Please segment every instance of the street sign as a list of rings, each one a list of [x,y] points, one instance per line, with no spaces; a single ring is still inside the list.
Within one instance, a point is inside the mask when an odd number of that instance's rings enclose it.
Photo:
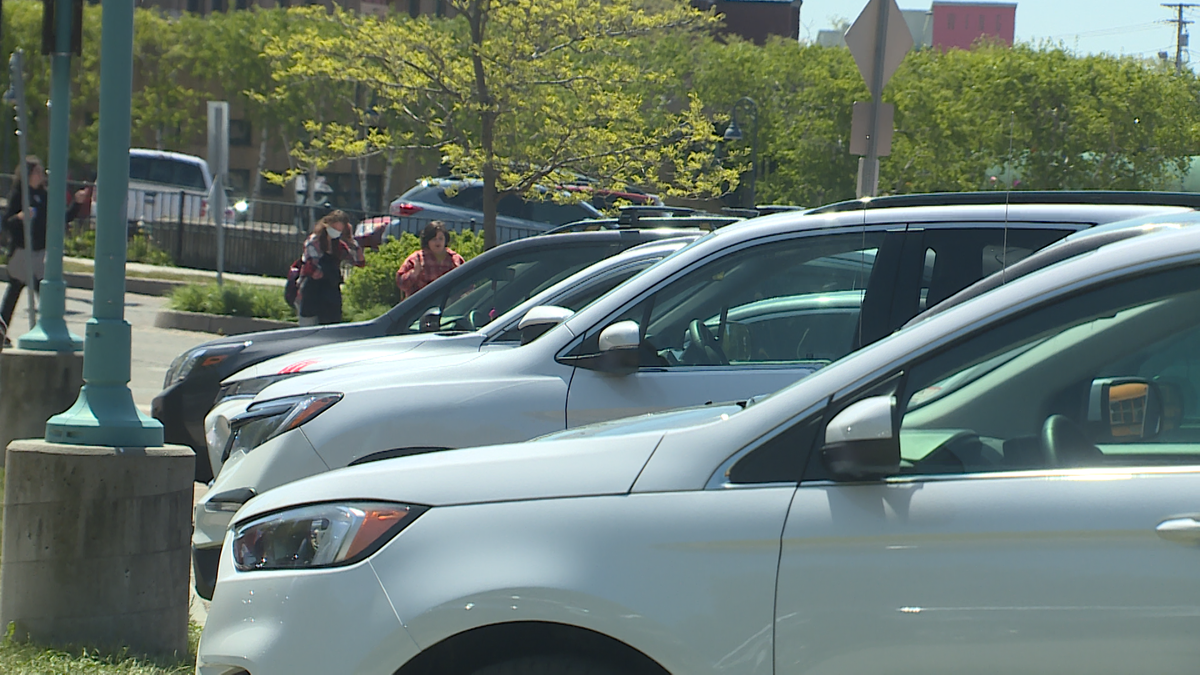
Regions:
[[[855,155],[867,155],[870,137],[870,121],[871,109],[875,104],[871,102],[856,101],[853,105],[851,134],[850,141],[850,154]],[[894,119],[894,106],[889,103],[879,104],[876,143],[876,156],[890,156]]]
[[[879,156],[889,154],[892,131],[892,108],[883,104],[881,98],[882,90],[914,43],[912,36],[895,0],[869,0],[866,7],[845,34],[845,40],[871,94],[871,102],[865,105],[855,104],[852,134],[852,152],[859,148],[863,157],[861,161],[857,192],[860,197],[877,195],[879,179]],[[864,147],[858,148],[860,138],[865,141]]]
[[[906,54],[915,45],[911,33],[895,0],[871,0],[845,34],[845,40],[857,65],[873,96],[877,96],[898,67]],[[881,10],[885,12],[886,27],[882,33],[879,29],[879,17]],[[876,66],[882,61],[882,73],[876,86]],[[883,44],[878,45],[880,34],[884,37]],[[877,46],[882,48],[882,54],[876,54]],[[877,85],[880,91],[874,90]],[[886,3],[888,7],[880,7]]]

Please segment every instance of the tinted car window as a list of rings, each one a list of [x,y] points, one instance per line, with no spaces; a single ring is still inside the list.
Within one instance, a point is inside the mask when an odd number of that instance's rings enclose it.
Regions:
[[[532,201],[530,205],[530,220],[556,225],[560,225],[590,218],[594,214],[577,204],[561,204],[550,201]]]
[[[150,180],[151,166],[151,159],[147,157],[132,156],[130,159],[130,179],[138,181],[146,181]]]
[[[449,186],[437,192],[441,202],[459,208],[474,210],[482,210],[482,187],[473,187],[459,188],[455,186]]]
[[[421,317],[432,308],[442,311],[442,330],[476,330],[536,294],[587,266],[616,252],[612,245],[601,245],[564,248],[544,248],[534,249],[497,259],[448,285],[434,300],[417,310],[408,312],[399,322],[403,333],[418,332]]]

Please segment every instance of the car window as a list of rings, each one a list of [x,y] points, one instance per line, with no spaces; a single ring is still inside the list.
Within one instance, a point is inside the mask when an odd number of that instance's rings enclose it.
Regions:
[[[607,293],[620,284],[654,264],[658,260],[647,260],[607,275],[603,275],[552,300],[549,304],[561,307],[577,312],[601,296]],[[521,332],[517,326],[520,319],[494,340],[500,342],[521,342],[522,338]]]
[[[442,203],[459,208],[478,211],[482,211],[482,187],[462,187],[450,185],[436,192],[438,197]]]
[[[528,219],[528,210],[529,204],[517,194],[506,194],[501,197],[497,203],[497,214],[503,216],[515,218]]]
[[[400,322],[404,333],[419,332],[421,317],[432,308],[442,312],[441,330],[476,330],[543,290],[617,251],[611,244],[594,246],[579,246],[560,248],[539,248],[496,259],[489,264],[478,268],[449,284],[431,301],[416,311],[410,311]]]
[[[1041,248],[1068,235],[1073,230],[1065,228],[1052,229],[1017,227],[1004,228],[997,225],[988,227],[940,228],[926,230],[922,238],[924,253],[924,266],[919,305],[898,317],[896,323],[902,323],[921,311],[938,303],[986,276],[1012,265]]]
[[[534,200],[529,203],[530,209],[528,219],[535,221],[556,225],[560,225],[593,217],[593,213],[577,203],[560,204],[549,200],[545,201]]]
[[[139,181],[149,181],[151,170],[151,159],[147,157],[137,156],[130,156],[130,180]]]
[[[1200,290],[1200,275],[1191,270],[1162,274],[1079,296],[1035,311],[971,339],[913,367],[899,395],[902,472],[914,474],[1006,471],[1064,467],[1097,467],[1136,464],[1200,464]]]
[[[718,258],[688,273],[611,321],[635,321],[642,332],[641,366],[660,368],[749,364],[829,363],[852,351],[863,295],[885,233],[870,232],[819,237],[801,237],[756,245]],[[598,348],[598,328],[575,352],[594,353]]]

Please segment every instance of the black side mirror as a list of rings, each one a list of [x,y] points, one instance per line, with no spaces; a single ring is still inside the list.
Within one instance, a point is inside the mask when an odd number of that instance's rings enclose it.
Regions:
[[[420,322],[420,332],[424,333],[429,332],[438,332],[441,328],[441,322],[442,312],[440,308],[434,307],[426,311],[422,316]]]

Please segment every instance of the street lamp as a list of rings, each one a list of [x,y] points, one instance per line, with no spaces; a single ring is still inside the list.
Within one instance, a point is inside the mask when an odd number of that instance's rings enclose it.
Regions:
[[[756,203],[755,194],[757,172],[758,116],[758,107],[755,101],[748,97],[742,97],[736,101],[732,109],[730,123],[724,133],[723,138],[728,141],[741,141],[744,137],[739,120],[739,110],[747,110],[750,116],[751,132],[751,168],[748,191],[749,195],[749,208],[754,208]]]

